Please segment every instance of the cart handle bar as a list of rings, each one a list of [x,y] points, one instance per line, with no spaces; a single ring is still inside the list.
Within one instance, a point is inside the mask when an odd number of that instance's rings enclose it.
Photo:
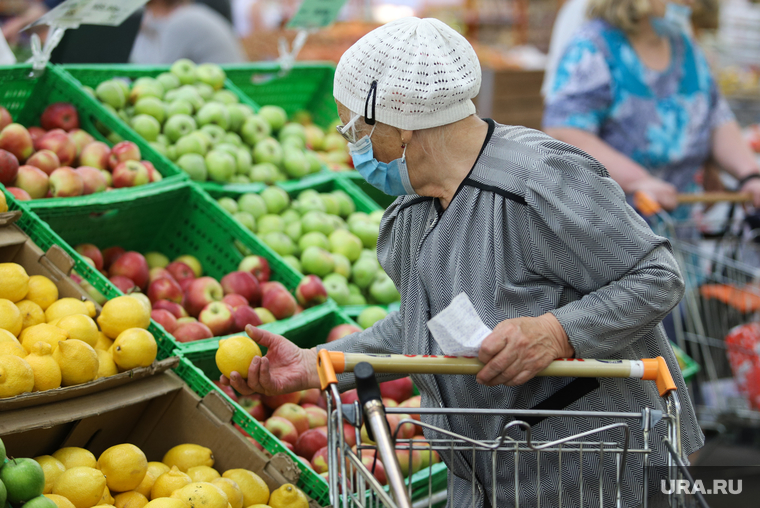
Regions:
[[[426,355],[388,355],[347,353],[323,350],[318,353],[317,366],[322,389],[327,389],[328,385],[337,383],[336,375],[353,371],[355,366],[361,362],[369,362],[377,373],[424,374],[444,374],[473,375],[478,373],[485,365],[476,358]],[[629,378],[655,381],[661,397],[677,389],[663,356],[652,359],[625,360],[557,359],[535,376],[564,377],[592,377]]]
[[[678,204],[686,204],[705,203],[712,204],[721,202],[742,203],[752,202],[752,197],[750,193],[725,192],[710,192],[706,193],[686,194],[676,194]],[[649,195],[642,191],[635,191],[633,198],[634,205],[644,216],[650,216],[662,211],[661,206]]]

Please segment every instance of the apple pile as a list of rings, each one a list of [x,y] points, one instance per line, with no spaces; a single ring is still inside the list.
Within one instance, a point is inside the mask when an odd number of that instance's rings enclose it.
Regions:
[[[128,141],[122,141],[111,148],[105,143],[97,141],[87,132],[79,128],[79,117],[76,108],[69,103],[59,102],[47,106],[40,118],[41,127],[33,126],[28,129],[12,120],[7,110],[0,106],[0,182],[19,200],[88,195],[112,189],[137,186],[161,180],[162,176],[149,161],[141,161],[141,155],[138,145]]]
[[[298,272],[321,278],[327,295],[341,305],[388,304],[399,300],[399,294],[393,282],[379,265],[375,250],[383,211],[377,211],[370,213],[356,212],[354,203],[346,193],[340,190],[324,193],[309,189],[302,191],[294,200],[281,188],[274,186],[265,189],[260,195],[252,193],[243,194],[237,200],[227,197],[218,198],[218,203],[245,227],[256,234]]]
[[[345,140],[336,132],[326,135],[318,126],[289,122],[285,110],[277,106],[264,106],[256,114],[249,105],[242,104],[233,92],[222,89],[227,76],[222,68],[214,64],[195,65],[191,60],[183,59],[174,62],[169,71],[154,77],[141,77],[129,83],[121,79],[112,79],[100,83],[92,94],[127,123],[155,149],[173,161],[195,181],[210,181],[228,183],[274,182],[289,179],[297,179],[322,170],[323,162],[310,147],[317,146],[326,150],[330,160],[340,161],[347,168],[348,157]],[[342,155],[330,155],[333,151]]]

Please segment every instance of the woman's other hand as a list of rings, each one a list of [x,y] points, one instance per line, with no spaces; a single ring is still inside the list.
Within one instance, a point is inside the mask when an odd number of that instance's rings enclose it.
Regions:
[[[671,211],[675,209],[678,205],[677,196],[677,190],[675,186],[655,177],[646,177],[634,183],[630,184],[627,192],[630,194],[637,192],[643,192],[655,200],[663,209]]]
[[[320,387],[316,366],[317,353],[314,349],[301,349],[286,338],[258,328],[248,325],[245,332],[257,343],[267,348],[267,354],[262,357],[255,357],[249,366],[247,381],[237,372],[233,372],[230,379],[222,375],[219,381],[224,385],[230,385],[241,394],[246,395],[257,393],[265,395],[275,395]]]
[[[747,180],[741,188],[739,192],[745,192],[751,194],[753,206],[757,209],[760,209],[760,178],[752,178],[754,179]]]
[[[502,384],[513,386],[524,384],[556,359],[573,357],[574,351],[562,326],[553,314],[548,313],[538,317],[525,317],[506,320],[498,324],[491,334],[486,337],[481,345],[478,357],[485,365],[477,376],[477,382],[491,387]]]

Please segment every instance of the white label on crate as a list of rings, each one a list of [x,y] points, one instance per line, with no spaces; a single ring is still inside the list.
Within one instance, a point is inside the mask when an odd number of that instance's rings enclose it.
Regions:
[[[75,28],[82,24],[118,26],[134,12],[149,0],[66,0],[40,18],[30,26],[45,25],[53,25],[68,28]]]
[[[430,320],[427,325],[432,335],[443,351],[446,356],[477,356],[482,342],[492,331],[483,323],[468,297],[464,292],[456,296],[446,308]]]
[[[303,28],[307,29],[316,28],[322,28],[332,24],[337,17],[346,0],[303,0],[297,12],[287,25],[287,28]]]

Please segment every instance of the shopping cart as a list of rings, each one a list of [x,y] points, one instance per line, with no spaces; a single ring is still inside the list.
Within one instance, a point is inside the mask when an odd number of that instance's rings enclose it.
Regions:
[[[749,195],[737,193],[710,193],[698,195],[679,195],[679,204],[709,203],[721,208],[691,214],[685,219],[677,219],[663,210],[645,194],[639,193],[634,196],[634,205],[648,220],[656,233],[669,239],[685,281],[685,294],[681,304],[674,309],[669,335],[671,339],[700,365],[701,369],[695,379],[698,418],[703,427],[723,427],[725,422],[732,421],[741,424],[760,422],[760,385],[754,387],[749,376],[760,377],[760,358],[746,337],[754,332],[756,344],[760,345],[760,335],[751,324],[758,321],[760,305],[760,226],[748,218],[740,204],[751,200]]]
[[[472,479],[475,475],[476,455],[487,454],[491,465],[490,472],[478,471],[477,476],[497,485],[497,460],[505,455],[516,464],[524,457],[534,455],[539,468],[531,478],[529,488],[539,493],[536,506],[563,507],[563,497],[567,506],[620,506],[625,489],[641,489],[645,508],[650,494],[648,481],[638,485],[624,485],[622,480],[633,455],[641,456],[646,478],[653,444],[650,435],[656,425],[666,425],[663,441],[668,452],[665,470],[668,480],[692,480],[682,458],[679,415],[680,405],[674,382],[662,357],[637,361],[619,360],[556,360],[538,376],[631,378],[655,381],[660,395],[665,398],[666,412],[646,407],[640,412],[616,412],[450,408],[384,408],[374,373],[431,374],[475,374],[484,366],[476,358],[423,356],[348,354],[320,350],[318,357],[318,369],[322,388],[327,397],[330,502],[334,508],[362,507],[413,508],[440,506],[472,506],[477,495],[473,481],[469,501],[462,501],[464,492],[434,491],[432,477],[426,482],[405,481],[402,470],[409,472],[413,467],[413,452],[442,455],[450,465],[456,453],[472,457]],[[409,418],[402,419],[392,433],[385,415],[407,413],[426,415],[485,414],[490,416],[507,415],[511,418],[501,434],[489,440],[476,440]],[[531,437],[531,426],[524,420],[549,417],[615,422],[549,442],[534,441]],[[552,481],[540,465],[548,457],[555,458],[560,470],[572,463],[571,457],[579,458],[578,464],[591,467],[575,471],[579,493],[572,498],[576,501],[568,504],[562,485],[563,475],[559,474],[558,499],[542,499],[542,482]],[[336,373],[354,372],[360,401],[342,405],[338,390]],[[515,494],[511,500],[497,502],[497,488],[491,488],[492,496],[488,501],[493,508],[505,506],[505,502],[520,507],[522,483],[515,467],[514,480],[506,487]],[[401,439],[398,434],[403,425],[414,425],[437,437],[429,440]],[[376,445],[350,446],[350,436],[359,443],[359,428],[363,423]],[[670,495],[671,507],[685,506],[694,500],[673,489]],[[606,476],[613,480],[613,503],[601,503],[611,496],[601,490],[610,486],[599,479]],[[598,439],[598,435],[614,430],[622,436],[619,442]],[[516,426],[525,432],[525,440],[514,440],[507,435]],[[642,432],[642,448],[630,447],[634,432]],[[389,486],[384,487],[376,475],[380,460]],[[612,463],[614,469],[611,474],[598,466]],[[698,495],[699,507],[708,508],[703,498]],[[598,456],[598,462],[586,460]],[[424,469],[414,476],[426,474]],[[499,487],[505,487],[503,477]],[[371,460],[362,460],[368,454]],[[596,495],[599,500],[591,504]]]

